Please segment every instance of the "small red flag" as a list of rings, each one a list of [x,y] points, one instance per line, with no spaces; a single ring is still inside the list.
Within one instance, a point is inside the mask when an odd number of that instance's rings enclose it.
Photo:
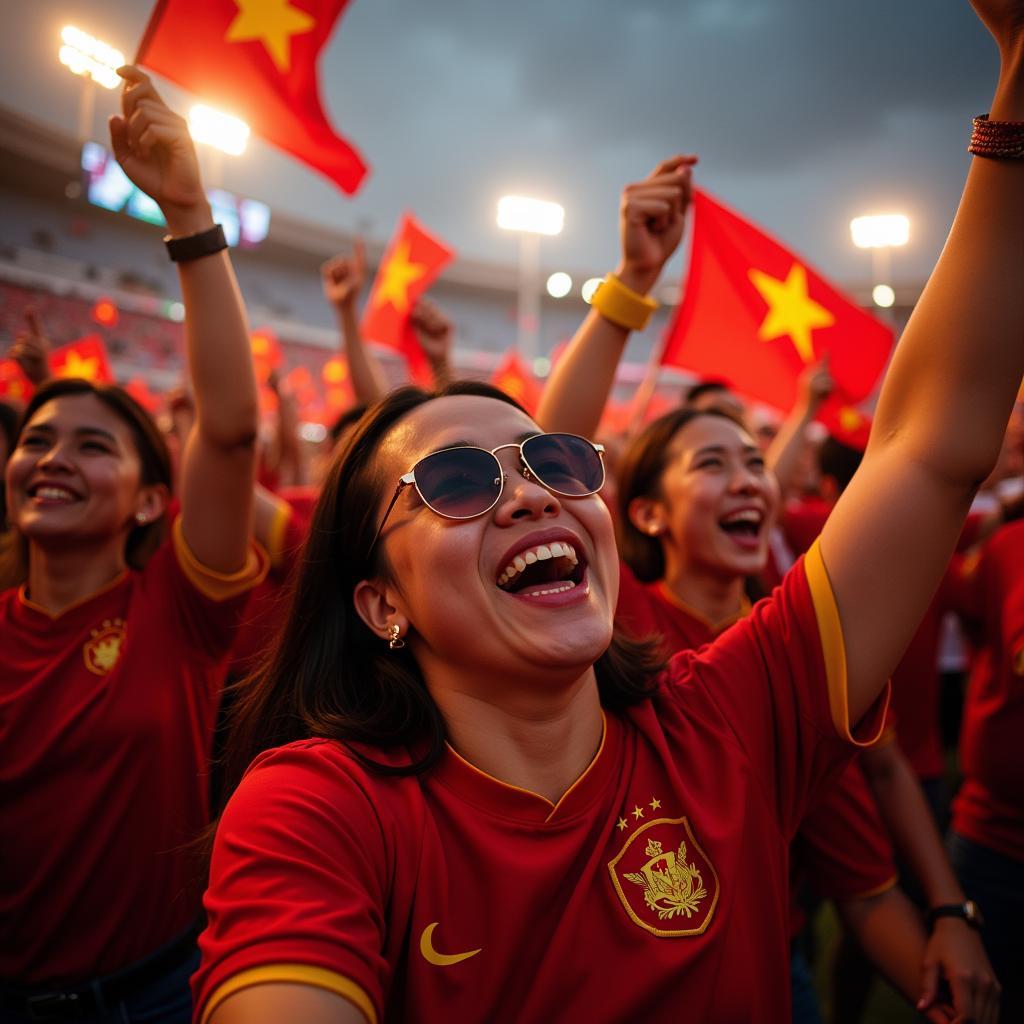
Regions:
[[[280,368],[283,363],[283,354],[279,343],[274,333],[268,328],[262,328],[250,333],[250,344],[256,380],[260,384],[266,384],[272,372]]]
[[[803,369],[827,355],[836,390],[823,409],[822,420],[862,401],[875,386],[891,352],[894,332],[826,281],[795,254],[703,192],[695,190],[691,257],[685,296],[668,331],[661,361],[704,376],[726,374],[738,391],[783,410],[791,408],[797,398],[797,381]]]
[[[51,375],[58,378],[82,378],[93,383],[114,383],[114,378],[103,341],[98,335],[88,335],[53,351],[49,357]]]
[[[335,133],[325,114],[319,94],[316,62],[348,0],[160,0],[154,10],[139,49],[137,62],[188,89],[219,108],[247,121],[256,134],[327,176],[348,194],[356,193],[368,170],[358,151]]]
[[[535,412],[541,398],[541,387],[520,357],[518,351],[512,347],[506,354],[492,376],[491,383],[519,402],[532,416]]]
[[[426,231],[408,212],[403,217],[379,267],[367,304],[361,327],[363,335],[370,340],[396,349],[406,357],[413,380],[428,387],[432,385],[431,370],[410,323],[410,314],[418,299],[425,293],[444,267],[454,258],[454,251]]]
[[[150,413],[155,414],[161,405],[161,398],[151,391],[146,380],[141,377],[133,377],[125,386],[125,391]]]
[[[329,413],[336,415],[354,404],[355,398],[347,361],[344,356],[333,356],[324,363],[322,370],[322,376],[325,387],[325,405]]]
[[[16,361],[12,359],[0,360],[0,398],[12,399],[17,402],[27,402],[33,392],[34,388]]]

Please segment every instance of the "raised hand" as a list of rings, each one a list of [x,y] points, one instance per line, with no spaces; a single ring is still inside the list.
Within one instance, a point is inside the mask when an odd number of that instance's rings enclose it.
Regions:
[[[800,377],[798,386],[801,402],[809,408],[815,410],[831,395],[835,388],[835,381],[830,372],[828,354],[817,363],[804,369]]]
[[[49,368],[50,343],[41,325],[36,311],[31,307],[24,309],[25,328],[18,332],[13,343],[8,352],[8,357],[16,362],[33,386],[37,387],[49,378],[50,373]]]
[[[411,315],[411,322],[423,351],[431,363],[437,364],[448,361],[454,333],[454,326],[447,316],[428,300],[421,298],[416,304]]]
[[[117,70],[126,83],[121,98],[122,114],[112,116],[109,121],[113,153],[128,177],[160,206],[172,234],[190,234],[212,226],[212,216],[202,185],[197,156],[185,120],[170,110],[160,97],[148,76],[136,67],[128,65]]]
[[[324,295],[328,302],[337,309],[354,304],[362,290],[366,279],[366,269],[365,246],[361,237],[353,238],[353,247],[351,257],[338,256],[324,263],[320,269]]]
[[[620,230],[622,249],[622,261],[616,274],[624,283],[645,294],[653,285],[664,265],[678,246],[683,234],[686,213],[692,197],[692,170],[698,159],[692,155],[676,155],[664,161],[643,181],[627,185],[623,191],[620,208]]]

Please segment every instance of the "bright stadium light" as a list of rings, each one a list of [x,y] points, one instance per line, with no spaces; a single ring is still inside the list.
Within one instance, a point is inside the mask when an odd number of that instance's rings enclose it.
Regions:
[[[888,309],[893,306],[895,299],[895,293],[892,287],[886,284],[877,284],[872,291],[872,297],[875,304],[880,307]]]
[[[557,235],[561,233],[564,223],[564,208],[559,204],[525,197],[508,195],[501,198],[498,204],[497,222],[499,227],[507,230],[546,235]]]
[[[585,281],[581,288],[581,295],[586,303],[590,304],[597,289],[603,282],[603,278],[590,278]]]
[[[108,44],[71,25],[65,25],[61,32],[62,45],[57,56],[60,62],[76,75],[87,77],[104,87],[111,90],[116,88],[122,83],[115,70],[125,64],[124,54]]]
[[[555,272],[550,275],[546,283],[547,293],[554,298],[563,298],[572,290],[572,279],[569,274],[562,272]]]
[[[851,236],[855,246],[859,248],[886,248],[906,245],[909,239],[909,219],[903,214],[891,214],[887,215],[863,216],[852,219],[850,223]]]
[[[250,126],[240,119],[212,108],[204,104],[196,104],[190,108],[188,122],[190,134],[194,140],[211,146],[229,155],[238,156],[244,152],[250,133]]]

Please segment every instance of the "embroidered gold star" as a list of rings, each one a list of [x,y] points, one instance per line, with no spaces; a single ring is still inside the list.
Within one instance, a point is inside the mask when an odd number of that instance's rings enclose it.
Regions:
[[[632,813],[634,817],[638,820],[643,817],[644,813],[643,808],[637,805]]]
[[[238,11],[225,36],[226,42],[258,41],[262,43],[278,70],[286,75],[291,69],[291,39],[293,35],[307,33],[317,24],[311,15],[292,6],[289,0],[235,0]]]
[[[87,380],[95,380],[99,372],[98,358],[92,357],[82,358],[77,352],[73,351],[67,354],[66,360],[57,375],[63,378],[83,378]]]
[[[810,365],[815,359],[812,338],[812,330],[831,326],[835,321],[835,315],[808,296],[806,269],[798,263],[794,263],[785,281],[779,280],[755,268],[748,272],[749,278],[769,307],[757,334],[761,341],[771,341],[788,334],[801,360]]]
[[[616,827],[621,831],[625,830],[628,826],[627,821],[623,818],[620,817],[617,823]]]
[[[656,798],[652,798],[652,801],[650,802],[650,806],[652,810],[657,810],[661,808],[661,801]]]
[[[424,264],[410,262],[410,241],[402,240],[398,245],[386,265],[382,268],[380,282],[377,289],[374,302],[378,306],[390,304],[400,313],[408,312],[410,305],[408,292],[409,286],[425,275],[427,268]]]

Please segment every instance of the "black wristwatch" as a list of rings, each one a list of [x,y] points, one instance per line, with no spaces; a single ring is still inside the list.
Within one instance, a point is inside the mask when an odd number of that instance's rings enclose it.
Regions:
[[[930,909],[927,915],[927,921],[929,929],[934,928],[935,922],[941,917],[953,917],[962,919],[974,929],[979,930],[984,926],[984,920],[980,908],[974,901],[968,899],[962,903],[940,905]]]

